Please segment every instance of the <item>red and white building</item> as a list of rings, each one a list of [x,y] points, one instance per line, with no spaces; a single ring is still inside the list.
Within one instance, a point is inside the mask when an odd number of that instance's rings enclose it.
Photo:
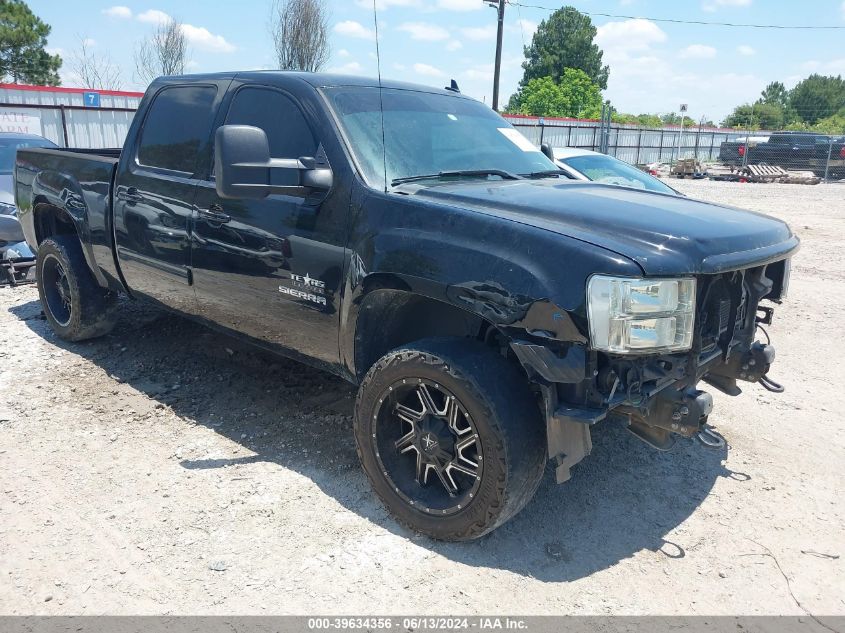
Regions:
[[[142,97],[144,93],[77,88],[37,86],[14,84],[0,84],[0,132],[21,132],[41,135],[63,147],[88,148],[112,148],[121,147]]]

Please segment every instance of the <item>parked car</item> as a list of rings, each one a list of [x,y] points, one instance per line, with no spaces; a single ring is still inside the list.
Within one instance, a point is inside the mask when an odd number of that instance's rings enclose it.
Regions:
[[[14,197],[13,174],[16,152],[19,148],[44,147],[58,147],[53,143],[42,136],[14,133],[0,133],[0,285],[34,281],[35,270],[34,265],[35,256],[25,241],[21,227],[17,218]]]
[[[45,138],[37,135],[3,132],[0,135],[0,215],[15,215],[14,189],[13,182],[13,174],[16,153],[19,148],[56,148],[57,145]]]
[[[39,293],[47,321],[60,338],[77,341],[103,335],[112,328],[117,294],[150,301],[264,347],[336,373],[359,386],[353,421],[356,448],[375,491],[399,521],[435,538],[462,541],[482,536],[514,516],[535,493],[549,458],[561,483],[591,450],[590,427],[613,419],[653,446],[666,450],[678,435],[726,448],[708,424],[713,398],[697,386],[703,380],[730,395],[740,394],[739,381],[778,388],[768,377],[775,348],[755,340],[757,325],[787,293],[789,261],[800,242],[784,222],[764,215],[648,191],[563,179],[556,165],[489,107],[453,91],[345,76],[286,72],[243,72],[157,79],[147,90],[119,155],[30,148],[17,152],[16,193],[24,234],[37,251]]]
[[[585,149],[566,147],[558,147],[553,150],[556,165],[570,177],[579,180],[584,180],[676,195],[681,194],[653,176],[628,163],[604,154]]]
[[[778,132],[767,136],[743,137],[736,140],[723,142],[720,147],[719,159],[722,163],[735,166],[763,164],[798,170],[811,170],[818,176],[845,177],[845,143],[842,138],[833,138],[824,135],[801,132]]]

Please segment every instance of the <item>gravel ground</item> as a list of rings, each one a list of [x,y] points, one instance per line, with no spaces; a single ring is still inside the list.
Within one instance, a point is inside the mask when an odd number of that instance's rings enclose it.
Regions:
[[[845,301],[845,185],[756,185],[675,180],[672,184],[692,196],[766,212],[787,220],[804,241],[795,263],[791,293],[770,331],[779,354],[772,376],[787,386],[781,396],[751,385],[739,399],[718,395],[712,422],[731,444],[728,452],[708,452],[692,442],[679,443],[671,453],[654,452],[622,429],[604,425],[594,431],[594,451],[565,486],[555,486],[551,467],[534,501],[519,516],[487,538],[468,544],[441,544],[399,528],[376,501],[356,460],[351,428],[352,388],[331,376],[256,351],[176,317],[127,302],[115,333],[93,343],[69,344],[56,340],[42,318],[34,287],[0,290],[0,614],[373,614],[515,613],[524,614],[845,614],[845,450],[845,424],[835,402],[845,369],[829,338]]]

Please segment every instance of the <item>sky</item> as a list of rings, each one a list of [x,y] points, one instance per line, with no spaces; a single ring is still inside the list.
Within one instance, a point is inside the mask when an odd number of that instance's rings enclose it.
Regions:
[[[681,103],[689,104],[688,116],[719,121],[740,103],[753,101],[768,82],[780,80],[790,87],[811,73],[845,74],[845,30],[809,31],[741,28],[656,22],[653,18],[758,24],[845,26],[845,0],[571,0],[513,0],[506,8],[500,101],[504,105],[522,77],[523,45],[529,43],[538,24],[565,3],[585,12],[627,17],[592,16],[611,76],[605,95],[620,112],[659,113],[677,111]],[[91,0],[28,0],[32,10],[52,27],[48,48],[64,57],[63,85],[79,86],[69,60],[84,38],[93,53],[111,58],[121,69],[123,90],[144,90],[134,73],[133,51],[160,21],[172,16],[183,23],[190,49],[189,73],[272,68],[274,51],[268,29],[270,0],[217,1],[213,0],[117,0],[121,4]],[[382,77],[442,87],[454,77],[463,92],[487,103],[491,102],[497,13],[482,0],[376,0],[378,9]],[[330,13],[331,58],[325,70],[375,77],[377,72],[372,0],[325,0]]]

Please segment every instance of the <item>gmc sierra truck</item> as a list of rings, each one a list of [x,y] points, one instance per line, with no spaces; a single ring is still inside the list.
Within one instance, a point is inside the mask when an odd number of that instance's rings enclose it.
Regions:
[[[489,532],[517,513],[533,496],[549,458],[561,483],[591,450],[590,427],[605,420],[620,423],[651,446],[667,450],[679,436],[723,449],[724,441],[708,424],[713,397],[697,387],[703,381],[732,396],[740,393],[739,381],[779,389],[767,375],[775,356],[772,345],[755,340],[758,327],[786,294],[790,259],[800,243],[785,223],[763,215],[670,195],[572,180],[496,113],[452,87],[444,90],[341,76],[287,72],[247,72],[158,79],[147,89],[122,150],[86,151],[27,149],[16,155],[16,199],[26,240],[37,253],[38,288],[46,319],[59,337],[73,342],[106,334],[114,324],[116,295],[147,300],[264,347],[331,371],[358,385],[353,430],[360,459],[375,491],[399,521],[437,539],[468,540]]]

